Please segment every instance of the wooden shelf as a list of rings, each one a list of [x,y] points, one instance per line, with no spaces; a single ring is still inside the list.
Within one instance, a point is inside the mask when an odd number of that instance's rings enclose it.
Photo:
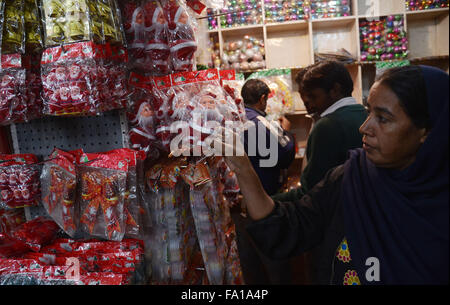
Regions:
[[[293,21],[278,23],[271,23],[265,24],[266,29],[268,33],[271,32],[287,31],[308,30],[308,22],[304,20],[301,20],[297,21]]]
[[[403,15],[409,43],[409,55],[407,59],[413,64],[424,63],[436,66],[448,71],[449,51],[449,33],[448,28],[449,8],[443,8],[415,11],[406,11],[405,0],[378,0],[374,1],[358,0],[350,0],[353,15],[347,17],[300,20],[277,23],[266,23],[263,12],[262,24],[221,28],[220,23],[220,17],[217,17],[218,29],[208,31],[209,35],[218,37],[221,56],[227,42],[242,38],[243,36],[248,35],[264,41],[266,68],[252,71],[239,71],[248,74],[266,69],[285,68],[296,70],[303,68],[315,62],[314,53],[332,53],[343,47],[357,59],[354,63],[346,64],[354,82],[354,90],[353,95],[361,104],[367,95],[370,87],[373,82],[376,62],[360,62],[360,55],[359,25],[362,18],[369,18],[384,17],[390,15]],[[397,62],[400,60],[394,60],[386,62]],[[263,0],[259,0],[264,8]]]
[[[406,14],[408,20],[420,20],[437,18],[444,17],[449,14],[449,8],[440,8],[438,9],[421,10],[415,11],[407,11]]]

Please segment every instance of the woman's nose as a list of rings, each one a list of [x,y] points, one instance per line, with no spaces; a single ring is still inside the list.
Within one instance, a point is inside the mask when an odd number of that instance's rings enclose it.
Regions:
[[[360,126],[359,131],[361,134],[366,135],[371,135],[371,131],[370,124],[371,119],[370,115],[369,115],[364,123]]]

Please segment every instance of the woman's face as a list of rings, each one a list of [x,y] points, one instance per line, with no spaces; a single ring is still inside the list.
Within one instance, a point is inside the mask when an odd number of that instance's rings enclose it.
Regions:
[[[369,160],[373,162],[378,167],[403,170],[414,162],[418,150],[425,140],[427,135],[426,128],[420,129],[415,126],[410,118],[404,111],[396,94],[387,86],[377,82],[371,88],[368,100],[368,110],[369,114],[367,119],[360,128],[360,132],[363,136],[363,147]]]

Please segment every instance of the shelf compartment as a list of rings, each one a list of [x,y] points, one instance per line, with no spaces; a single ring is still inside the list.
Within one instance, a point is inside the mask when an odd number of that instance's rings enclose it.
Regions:
[[[420,58],[425,57],[449,55],[449,18],[448,9],[434,9],[427,11],[420,11],[410,12],[406,14],[407,18],[407,31],[410,51],[409,58]]]
[[[368,18],[389,15],[403,14],[405,11],[405,0],[382,0],[372,1],[362,0],[358,0],[358,16]]]
[[[354,58],[358,58],[359,50],[359,32],[357,24],[357,17],[344,17],[346,18],[325,19],[318,21],[312,21],[313,45],[313,49],[315,53],[324,53],[335,52],[342,48],[343,48],[350,52]]]
[[[287,25],[275,25],[266,27],[266,63],[268,68],[282,68],[295,66],[296,67],[304,67],[311,64],[311,54],[310,37],[307,22],[300,22],[298,23],[291,23]]]

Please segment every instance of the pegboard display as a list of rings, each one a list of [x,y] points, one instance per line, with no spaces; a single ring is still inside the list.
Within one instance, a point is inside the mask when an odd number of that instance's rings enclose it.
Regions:
[[[86,152],[101,152],[119,148],[128,147],[128,125],[126,119],[125,112],[116,110],[94,117],[46,117],[26,123],[17,124],[11,125],[11,136],[13,144],[14,153],[31,153],[36,155],[40,160],[44,160],[53,150],[56,147],[65,150],[72,150],[81,148]],[[48,215],[41,202],[38,206],[25,208],[26,219],[30,220],[40,216]]]
[[[64,117],[47,117],[27,123],[17,124],[11,126],[11,134],[13,143],[14,153],[32,153],[38,156],[41,160],[50,154],[55,146],[64,150],[72,150],[81,148],[86,152],[101,152],[124,147],[128,147],[127,136],[127,125],[125,116],[123,111],[113,111],[96,117],[76,117],[72,118]]]

